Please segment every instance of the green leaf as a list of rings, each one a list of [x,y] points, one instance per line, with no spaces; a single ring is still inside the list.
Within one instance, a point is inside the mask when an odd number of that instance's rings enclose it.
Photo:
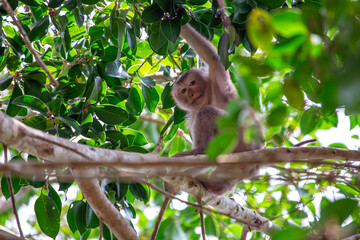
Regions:
[[[305,135],[311,132],[317,125],[319,121],[319,116],[311,109],[307,110],[303,113],[303,114],[300,121],[300,126],[301,132]]]
[[[237,144],[237,138],[238,140],[237,132],[232,131],[228,131],[228,132],[223,133],[216,136],[211,140],[206,149],[206,154],[208,155],[209,159],[214,160],[218,156],[221,154],[225,154],[230,153],[234,150]]]
[[[128,138],[129,144],[130,145],[136,145],[141,146],[147,144],[148,142],[142,133],[129,128],[126,128],[122,130],[123,134]]]
[[[79,28],[81,28],[83,26],[85,18],[84,15],[84,10],[83,6],[78,4],[78,6],[73,10],[74,18],[75,16],[75,21]]]
[[[51,101],[52,99],[51,95],[47,89],[44,84],[39,83],[39,82],[34,80],[26,79],[24,82],[24,93],[27,95],[31,95],[38,98],[39,99],[45,103],[47,103]]]
[[[149,77],[139,77],[139,78],[143,85],[147,86],[146,87],[151,89],[156,86],[156,82],[153,78]]]
[[[142,147],[138,146],[131,146],[124,148],[123,151],[131,152],[144,153],[148,153],[150,152],[146,149]]]
[[[149,192],[149,188],[146,186],[139,183],[132,183],[130,184],[129,185],[129,189],[132,195],[137,199],[144,202],[146,204],[149,200],[150,197]]]
[[[14,90],[13,88],[12,94],[10,98],[8,106],[6,110],[6,114],[12,117],[16,116],[20,111],[22,108],[12,103],[16,98],[23,95],[22,91],[17,83],[15,83]]]
[[[335,218],[336,222],[341,225],[355,210],[358,206],[358,201],[357,201],[353,199],[344,198],[330,203],[321,209],[321,216],[319,220],[320,223],[325,224],[333,218]]]
[[[163,136],[167,130],[174,122],[174,115],[172,115],[166,123],[162,130],[160,134],[160,136]]]
[[[99,119],[105,123],[108,124],[114,125],[119,124],[123,122],[127,119],[128,119],[128,113],[124,110],[121,108],[114,105],[106,104],[101,104],[103,105],[98,105],[94,107],[94,110]]]
[[[172,14],[174,10],[174,5],[173,0],[154,0],[154,2],[158,4],[161,9],[166,13]]]
[[[179,124],[185,120],[186,112],[176,106],[174,112],[174,124]]]
[[[6,197],[4,198],[8,199],[12,196],[10,196],[10,192],[6,175],[3,175],[1,179],[1,186],[2,194]],[[10,178],[12,185],[14,194],[15,194],[20,190],[22,186],[21,182],[21,178],[16,177],[12,177]]]
[[[86,93],[86,97],[88,101],[95,102],[97,102],[100,94],[102,90],[102,79],[99,77],[95,77],[94,81],[92,83],[88,89]],[[94,101],[91,101],[92,100]]]
[[[301,240],[306,239],[306,233],[303,229],[294,227],[292,227],[276,233],[272,236],[272,240]]]
[[[87,229],[86,226],[87,225],[86,218],[86,212],[87,206],[85,202],[83,201],[78,201],[77,203],[76,201],[75,212],[75,221],[76,227],[79,231],[81,235],[85,233]]]
[[[250,12],[252,8],[248,1],[240,0],[236,0],[232,2],[232,4],[238,13],[246,13]]]
[[[187,2],[193,5],[202,5],[208,2],[208,0],[187,0]]]
[[[19,57],[15,55],[16,56],[11,56],[7,59],[6,60],[7,67],[10,71],[14,71],[13,72],[19,69],[20,69],[21,66],[19,65],[21,64],[20,59]]]
[[[283,86],[280,82],[273,82],[269,84],[270,85],[266,88],[265,97],[265,101],[269,101],[281,99],[282,96]]]
[[[231,63],[229,61],[229,47],[230,41],[229,43],[230,38],[229,34],[225,32],[224,32],[220,38],[218,48],[218,54],[220,58],[220,60],[227,70]]]
[[[267,116],[266,121],[269,126],[276,126],[280,125],[286,120],[287,116],[287,108],[285,105],[281,105],[271,110],[270,114]]]
[[[304,109],[305,105],[304,94],[302,90],[297,82],[287,76],[285,76],[283,92],[287,99],[287,103],[292,106],[298,109]]]
[[[46,105],[41,100],[36,97],[27,95],[22,95],[24,96],[20,96],[15,99],[14,98],[13,104],[20,106],[27,107],[33,110],[38,111],[41,113],[44,113],[42,114],[47,115],[48,110],[49,111]]]
[[[119,60],[121,56],[121,52],[123,48],[123,43],[124,39],[123,38],[125,31],[125,23],[122,19],[118,18],[114,18],[111,22],[112,35],[116,38],[117,42],[117,54],[116,61],[118,61]]]
[[[13,11],[14,10],[17,8],[18,4],[18,0],[9,0],[8,2],[10,5]],[[8,14],[6,10],[5,10],[2,5],[1,3],[0,9],[0,13],[8,15],[6,14]]]
[[[104,55],[101,59],[105,62],[112,62],[116,60],[118,51],[118,48],[114,46],[110,45],[104,48],[105,52]]]
[[[107,131],[106,132],[106,140],[111,142],[114,146],[116,146],[120,143],[121,143],[121,147],[127,147],[129,145],[128,142],[127,138],[119,131],[111,130]]]
[[[67,175],[71,174],[69,169],[67,168],[65,169],[63,169],[59,170],[59,169],[56,171],[57,175],[57,179],[59,184],[59,188],[58,191],[62,191],[66,192],[67,189],[73,184],[74,180],[75,179],[70,179],[66,178],[64,179],[58,175],[64,174]]]
[[[163,105],[163,109],[171,108],[171,107],[175,106],[175,103],[171,95],[171,87],[170,83],[167,83],[165,86],[165,87],[161,96],[162,103]]]
[[[185,233],[182,228],[180,224],[180,221],[175,221],[175,219],[171,217],[170,217],[163,221],[163,222],[160,226],[158,234],[158,238],[161,239],[188,239],[187,235]],[[196,239],[196,237],[193,238]]]
[[[142,87],[142,92],[146,105],[149,110],[149,111],[154,113],[159,102],[159,95],[156,89],[154,88],[150,88],[143,84]]]
[[[93,25],[95,26],[90,27],[89,32],[90,37],[94,40],[102,37],[102,36],[105,32],[105,28],[103,26],[97,25]]]
[[[162,9],[160,8],[158,4],[154,3],[148,7],[146,7],[142,13],[142,14],[141,18],[144,23],[148,23],[148,24],[157,22],[158,21],[163,17],[164,13]]]
[[[33,128],[38,129],[44,131],[48,129],[53,127],[53,123],[52,122],[48,117],[42,116],[38,115],[40,116],[34,116],[23,119],[22,122],[27,125]]]
[[[161,28],[161,32],[165,37],[165,38],[174,43],[175,43],[178,38],[180,34],[181,26],[181,22],[180,18],[176,18],[172,20],[165,20],[161,21],[160,28]]]
[[[122,101],[128,98],[130,93],[130,88],[125,88],[121,86],[115,86],[110,89],[116,94],[116,95],[120,100],[121,101]]]
[[[207,216],[206,216],[204,221],[205,225],[206,235],[211,235],[216,237],[219,236],[219,226],[217,222],[216,222],[214,218]]]
[[[55,203],[57,207],[61,214],[62,207],[62,203],[61,200],[59,196],[53,187],[49,184],[48,187],[48,195]]]
[[[126,24],[126,30],[127,38],[127,42],[132,52],[134,52],[136,50],[137,46],[136,36],[135,31],[135,27],[129,24]]]
[[[120,78],[126,78],[130,77],[128,73],[126,71],[123,66],[120,62],[111,62],[107,64],[105,69],[106,75],[113,77]]]
[[[152,49],[156,52],[160,54],[163,54],[167,52],[168,42],[166,38],[162,33],[158,27],[155,22],[155,24],[152,25],[152,29],[151,34],[149,38],[149,42]],[[155,27],[156,25],[157,27]]]
[[[0,80],[0,91],[2,91],[8,88],[13,80],[13,75],[11,75],[8,73],[7,73],[1,77]]]
[[[262,0],[262,2],[264,2],[268,8],[269,7],[271,9],[279,8],[280,7],[284,4],[285,0]]]
[[[67,222],[69,227],[74,235],[77,230],[75,219],[75,207],[77,206],[77,202],[81,202],[79,201],[74,201],[74,202],[70,204],[67,214]]]
[[[82,0],[83,3],[88,5],[92,5],[96,4],[101,0]]]
[[[254,55],[256,53],[257,49],[257,47],[252,44],[249,39],[247,33],[244,39],[243,45],[245,49],[249,52],[250,52],[251,55]]]
[[[54,239],[57,235],[60,229],[60,212],[56,204],[53,199],[45,195],[41,194],[35,203],[35,212],[37,220],[38,223],[43,233]]]
[[[47,14],[43,19],[36,24],[27,34],[31,42],[38,40],[45,36],[47,34],[50,22],[49,20],[49,16]]]
[[[303,24],[300,11],[298,9],[290,8],[292,9],[288,9],[280,11],[276,11],[272,13],[271,18],[274,29],[277,33],[285,37],[292,37],[296,35],[304,35],[308,34],[306,26]]]
[[[99,227],[99,219],[91,207],[87,202],[86,204],[86,227],[89,228],[95,228]]]
[[[56,8],[60,6],[64,1],[65,0],[50,0],[48,4],[48,7],[51,8]]]
[[[82,84],[75,82],[70,82],[67,84],[58,91],[63,95],[63,97],[66,99],[74,99],[74,98],[83,96],[84,92],[85,92],[86,84]]]
[[[129,113],[135,115],[140,115],[142,111],[142,105],[140,95],[138,92],[136,88],[132,87],[130,91],[130,93],[126,103],[126,108],[128,112]]]
[[[247,33],[252,43],[262,49],[266,50],[270,48],[272,44],[273,34],[273,32],[271,20],[266,11],[259,8],[257,8],[250,13],[248,17]]]
[[[124,204],[123,205],[126,216],[130,219],[132,218],[135,219],[136,217],[136,212],[134,208],[128,201],[124,201]]]

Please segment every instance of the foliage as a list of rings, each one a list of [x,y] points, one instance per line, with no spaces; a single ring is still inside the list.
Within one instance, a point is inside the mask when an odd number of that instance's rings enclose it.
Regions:
[[[314,0],[309,1],[259,0],[226,0],[227,8],[219,8],[217,1],[176,0],[172,1],[154,0],[117,1],[91,0],[8,0],[26,32],[33,46],[59,85],[53,85],[26,46],[22,37],[5,10],[1,7],[0,70],[1,110],[13,117],[20,117],[25,124],[51,134],[97,147],[144,153],[153,151],[160,136],[164,137],[162,155],[171,155],[191,148],[185,124],[184,112],[175,107],[170,93],[172,82],[181,72],[196,66],[197,57],[189,46],[179,38],[181,26],[187,22],[216,45],[222,62],[229,69],[242,100],[230,104],[228,114],[219,121],[220,134],[210,145],[214,146],[209,153],[212,158],[229,150],[224,146],[231,146],[237,138],[233,134],[246,120],[246,114],[242,110],[244,101],[262,113],[267,147],[291,146],[305,136],[315,137],[316,132],[338,126],[338,110],[343,108],[352,129],[360,125],[360,67],[360,6],[358,1]],[[275,175],[268,172],[252,181],[246,181],[239,184],[240,193],[248,206],[259,211],[266,217],[288,228],[273,239],[301,239],[314,235],[329,234],[329,226],[344,226],[337,234],[351,235],[359,232],[359,208],[360,178],[355,170],[331,166],[294,163],[289,166],[278,165]],[[27,179],[12,177],[15,193],[28,184],[39,190],[31,192],[23,203],[29,204],[30,196],[37,196],[34,209],[37,222],[29,222],[33,227],[52,238],[60,236],[86,239],[99,236],[99,220],[80,194],[65,201],[73,184],[58,177],[57,184],[51,185],[48,178]],[[139,230],[140,237],[146,239],[150,236],[154,221],[145,210],[155,205],[161,205],[163,196],[138,183],[103,180],[100,185],[109,198]],[[199,218],[193,207],[189,206],[180,211],[173,208],[166,210],[164,221],[159,231],[158,239],[199,239],[199,234],[194,230],[199,224]],[[243,225],[222,215],[214,214],[205,218],[207,234],[223,239],[239,239]],[[13,161],[39,161],[36,157],[22,155],[12,148]],[[10,197],[5,174],[1,181],[2,192],[6,199]],[[326,191],[334,191],[337,200],[331,199],[327,193],[318,202],[312,201]],[[255,136],[250,127],[244,137],[250,142]],[[102,233],[105,239],[113,239],[105,225]],[[11,215],[1,214],[0,222],[3,226]],[[164,124],[147,121],[145,117],[154,117]],[[261,233],[253,233],[253,239],[263,239]],[[58,174],[67,175],[69,169],[57,170]],[[224,18],[232,23],[224,28]],[[341,165],[342,161],[333,161]]]

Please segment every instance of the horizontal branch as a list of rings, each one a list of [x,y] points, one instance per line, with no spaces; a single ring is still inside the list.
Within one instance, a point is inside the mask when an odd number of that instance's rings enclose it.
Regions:
[[[155,154],[144,154],[97,148],[72,142],[68,140],[50,135],[38,130],[29,127],[1,112],[0,113],[0,141],[7,145],[49,161],[60,163],[62,164],[76,162],[80,164],[85,161],[88,168],[92,162],[98,164],[100,161],[111,164],[121,164],[115,167],[123,172],[150,175],[159,174],[157,175],[182,174],[191,167],[203,165],[204,167],[226,165],[249,164],[268,165],[280,162],[290,162],[299,159],[333,159],[351,161],[360,161],[360,151],[331,148],[315,147],[303,147],[263,149],[249,152],[245,152],[221,156],[218,159],[218,163],[204,163],[206,156],[193,156],[178,158],[174,162],[174,158],[160,157]],[[254,229],[270,234],[280,228],[278,226],[249,209],[243,207],[226,197],[213,195],[206,191],[201,184],[190,185],[195,181],[188,177],[177,177],[175,178],[167,177],[164,179],[171,184],[176,186],[181,190],[190,194],[222,212],[247,223]],[[161,171],[159,171],[159,165],[163,166]],[[149,167],[154,164],[158,167]],[[82,192],[84,186],[80,185]],[[139,167],[140,164],[146,167]]]

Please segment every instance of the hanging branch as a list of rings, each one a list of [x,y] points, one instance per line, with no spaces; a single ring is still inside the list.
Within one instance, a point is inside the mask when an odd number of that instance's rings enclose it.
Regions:
[[[13,210],[18,228],[19,234],[21,238],[25,238],[24,237],[20,223],[17,210],[16,205],[15,199],[13,186],[11,181],[11,177],[9,173],[7,173],[6,176],[9,191],[12,205]],[[7,148],[7,146],[3,144],[4,157],[4,161],[5,165],[8,161]]]

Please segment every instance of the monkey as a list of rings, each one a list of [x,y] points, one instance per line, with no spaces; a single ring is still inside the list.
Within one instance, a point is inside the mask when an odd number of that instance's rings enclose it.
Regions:
[[[217,134],[216,123],[217,118],[225,114],[226,106],[228,102],[238,97],[237,91],[231,80],[229,72],[220,61],[216,48],[206,39],[188,24],[184,24],[181,28],[180,34],[209,67],[199,69],[193,68],[188,70],[181,75],[172,86],[172,96],[178,106],[182,109],[187,112],[187,127],[193,140],[193,149],[189,151],[176,154],[171,157],[180,157],[205,153],[205,149],[209,142]],[[221,178],[215,179],[210,176],[200,177],[195,177],[207,190],[217,195],[222,195],[233,190],[237,183],[242,179],[251,177],[257,174],[259,168],[257,165],[256,166],[244,167],[245,174],[241,173],[241,178],[233,179]],[[262,147],[260,143],[245,144],[242,133],[240,131],[237,145],[233,152],[238,152],[254,150]],[[164,212],[171,198],[166,197],[159,213],[151,239],[155,239]],[[262,135],[262,128],[260,122],[251,114],[256,126],[258,127],[260,135]],[[226,173],[226,168],[215,169],[214,174]],[[201,221],[203,239],[205,239],[204,223]],[[203,220],[202,210],[200,208],[200,218]],[[166,184],[164,184],[165,189],[166,191]]]
[[[178,157],[204,153],[209,141],[217,134],[216,123],[217,118],[225,114],[226,107],[229,101],[236,99],[238,96],[237,91],[230,77],[229,71],[225,69],[219,58],[215,47],[187,23],[181,29],[181,35],[195,51],[207,64],[209,68],[190,69],[184,73],[177,79],[172,88],[172,95],[177,105],[182,109],[187,112],[187,127],[193,140],[193,149],[189,151],[174,155],[173,157]],[[215,179],[210,176],[197,178],[204,186],[209,191],[218,195],[222,195],[232,190],[240,179],[249,178],[257,174],[259,168],[255,166],[244,167],[239,179]],[[248,144],[244,143],[242,131],[240,131],[237,145],[233,152],[239,152],[255,150],[262,147],[261,141]],[[255,124],[259,130],[259,134],[262,139],[262,127],[260,123],[256,118],[255,114],[250,114]],[[226,169],[215,169],[217,174],[226,172]]]

